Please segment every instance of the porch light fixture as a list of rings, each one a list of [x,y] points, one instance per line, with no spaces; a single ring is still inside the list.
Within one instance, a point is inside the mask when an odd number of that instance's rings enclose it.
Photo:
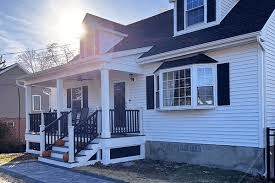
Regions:
[[[134,82],[135,79],[133,74],[131,73],[130,72],[129,77],[130,81]]]

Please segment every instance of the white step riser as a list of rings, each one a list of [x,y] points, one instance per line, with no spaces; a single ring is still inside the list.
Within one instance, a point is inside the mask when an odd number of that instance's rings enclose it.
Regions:
[[[61,159],[63,159],[63,154],[55,153],[51,153],[51,157]]]
[[[69,142],[67,141],[65,141],[64,146],[69,146]]]
[[[65,152],[69,152],[69,148],[59,147],[53,146],[52,149],[54,151]]]
[[[39,156],[38,160],[42,162],[49,163],[50,164],[59,166],[68,168],[72,168],[73,167],[72,164],[71,164],[64,162],[65,163],[57,161],[44,158],[40,158]]]

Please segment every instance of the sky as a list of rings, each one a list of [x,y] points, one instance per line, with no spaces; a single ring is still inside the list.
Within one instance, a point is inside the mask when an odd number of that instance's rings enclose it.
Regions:
[[[126,25],[162,12],[169,9],[173,8],[173,4],[169,3],[169,0],[1,0],[0,13],[0,55],[3,55],[8,65],[10,65],[16,62],[16,53],[21,52],[27,49],[45,49],[48,43],[57,43],[60,45],[69,45],[70,49],[77,53],[79,50],[79,42],[80,36],[83,32],[81,23],[86,13],[89,13],[121,24]]]

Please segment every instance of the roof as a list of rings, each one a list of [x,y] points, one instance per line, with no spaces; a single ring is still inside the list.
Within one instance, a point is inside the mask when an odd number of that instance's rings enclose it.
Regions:
[[[175,37],[173,37],[173,10],[170,10],[161,14],[148,18],[132,24],[128,25],[123,28],[123,32],[129,35],[109,51],[111,52],[115,52],[149,46],[154,46],[149,51],[143,54],[140,58],[146,57],[166,52],[210,42],[254,32],[261,30],[271,15],[275,7],[275,1],[271,0],[265,0],[261,1],[257,0],[241,0],[229,13],[222,21],[219,25],[200,30]]]
[[[187,65],[194,64],[211,63],[217,63],[217,61],[211,58],[206,55],[202,54],[198,54],[198,55],[191,57],[186,58],[174,61],[170,61],[162,63],[155,72],[159,71],[157,70],[172,68]]]
[[[29,74],[29,72],[22,67],[21,68],[20,64],[16,63],[14,64],[13,64],[2,69],[0,69],[0,75],[4,73],[17,66],[18,67],[22,70],[27,74]]]

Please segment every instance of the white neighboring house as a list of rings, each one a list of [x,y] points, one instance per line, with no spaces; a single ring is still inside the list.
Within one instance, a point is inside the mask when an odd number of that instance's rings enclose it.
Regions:
[[[51,157],[38,160],[66,167],[72,167],[92,164],[97,161],[108,164],[146,158],[176,161],[242,171],[261,175],[265,174],[265,128],[274,126],[275,110],[274,86],[275,68],[275,20],[275,1],[237,0],[226,1],[222,0],[173,0],[174,9],[129,25],[122,25],[87,13],[83,21],[86,31],[80,41],[80,53],[79,58],[61,66],[37,73],[34,77],[27,77],[22,79],[26,87],[26,101],[31,100],[29,88],[33,85],[56,88],[57,117],[47,123],[45,117],[38,120],[41,124],[40,135],[29,134],[29,120],[26,125],[27,152],[36,152],[28,147],[28,142],[40,142],[40,154],[47,148],[51,147],[56,139],[61,138],[65,139],[65,147],[52,147]],[[79,110],[89,108],[88,119],[76,124],[72,122],[72,113],[60,113],[64,111]],[[64,151],[69,153],[69,163],[61,161]],[[26,103],[26,113],[30,114],[30,102]]]

